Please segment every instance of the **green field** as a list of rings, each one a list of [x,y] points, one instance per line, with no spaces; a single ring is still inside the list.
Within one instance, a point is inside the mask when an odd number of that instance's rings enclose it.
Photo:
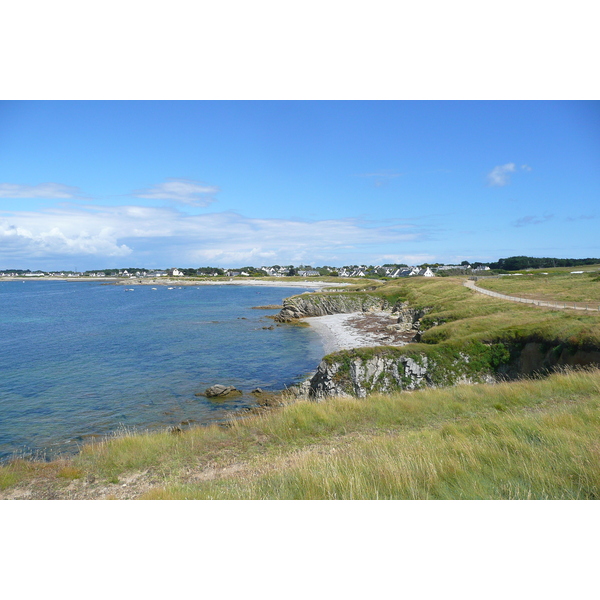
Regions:
[[[401,300],[408,301],[410,305],[419,308],[428,307],[432,309],[421,321],[425,330],[422,335],[422,343],[433,345],[443,342],[457,344],[473,341],[488,343],[500,341],[508,342],[529,339],[544,340],[550,343],[567,343],[574,346],[581,345],[600,348],[600,314],[550,309],[516,303],[480,294],[465,287],[463,278],[416,278],[409,280],[393,280],[369,292],[388,298],[391,303]],[[590,279],[589,285],[600,285]]]
[[[573,274],[569,272],[547,271],[547,276],[541,272],[529,273],[525,272],[521,275],[503,276],[497,279],[482,279],[477,282],[478,286],[495,292],[525,298],[531,298],[543,300],[554,300],[566,302],[588,303],[593,304],[597,307],[600,302],[600,267],[596,266],[594,270],[588,270],[581,274]],[[571,271],[582,270],[584,268],[571,268]]]

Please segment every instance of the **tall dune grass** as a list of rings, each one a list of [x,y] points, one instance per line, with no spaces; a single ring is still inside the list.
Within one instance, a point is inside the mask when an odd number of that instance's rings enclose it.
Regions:
[[[36,464],[24,460],[0,467],[0,487],[7,488],[41,478],[55,481],[56,489],[92,478],[113,483],[130,474],[148,472],[159,487],[144,496],[148,498],[288,499],[528,499],[596,499],[600,497],[600,370],[584,370],[553,374],[549,377],[488,385],[468,385],[368,397],[364,399],[340,398],[321,403],[302,401],[270,412],[231,422],[230,427],[199,427],[176,435],[167,432],[141,435],[130,433],[87,446],[70,462]]]
[[[372,397],[369,401],[336,400],[326,404],[298,404],[258,422],[244,425],[261,431],[279,444],[279,452],[267,461],[256,460],[237,473],[191,485],[170,485],[150,493],[146,498],[207,499],[496,499],[598,499],[600,495],[600,373],[557,374],[547,380],[527,381],[490,386],[465,386],[384,397]]]

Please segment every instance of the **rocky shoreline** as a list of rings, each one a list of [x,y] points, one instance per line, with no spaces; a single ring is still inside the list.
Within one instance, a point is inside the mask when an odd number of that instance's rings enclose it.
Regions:
[[[356,370],[353,388],[337,385],[338,370],[335,366],[337,359],[337,353],[362,349],[397,349],[419,340],[421,325],[420,320],[430,309],[414,309],[405,302],[398,301],[392,304],[383,298],[363,293],[304,294],[284,299],[282,310],[274,319],[281,323],[308,323],[321,337],[326,355],[312,375],[302,383],[288,390],[286,395],[296,398],[321,399],[327,397],[345,395],[356,395],[363,398],[366,394],[362,381],[365,377],[372,379],[371,366]],[[424,374],[420,368],[415,368],[414,361],[409,361],[402,369],[402,375],[412,379],[414,374],[420,384]],[[398,380],[399,375],[398,368],[387,364],[375,368],[379,377],[391,368]]]
[[[398,315],[387,312],[364,313],[363,312],[348,313],[305,318],[301,320],[306,322],[322,337],[325,354],[330,354],[337,351],[363,347],[369,347],[389,345],[402,346],[412,342],[417,334],[416,330],[403,330],[396,327],[398,323]]]

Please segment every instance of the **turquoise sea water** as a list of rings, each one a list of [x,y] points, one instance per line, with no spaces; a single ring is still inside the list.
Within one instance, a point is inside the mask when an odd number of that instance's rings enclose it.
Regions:
[[[249,392],[256,386],[273,392],[298,382],[316,367],[324,352],[318,336],[308,328],[285,326],[263,329],[276,324],[265,316],[277,314],[278,310],[252,310],[255,305],[280,304],[284,298],[307,290],[299,288],[237,286],[184,286],[170,290],[163,286],[117,286],[83,282],[12,281],[0,283],[0,460],[15,454],[51,458],[62,452],[75,452],[82,443],[123,428],[158,429],[184,422],[205,423],[222,420],[256,402]],[[217,402],[195,394],[216,383],[234,385],[246,394]]]

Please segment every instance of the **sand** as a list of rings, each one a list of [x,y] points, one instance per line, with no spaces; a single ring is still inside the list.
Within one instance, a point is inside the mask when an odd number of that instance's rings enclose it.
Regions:
[[[210,280],[206,279],[202,280],[180,280],[176,278],[154,278],[150,279],[138,278],[117,281],[116,285],[125,285],[129,286],[138,285],[146,285],[193,286],[217,285],[215,286],[229,285],[252,286],[312,288],[316,291],[331,287],[338,288],[346,286],[353,285],[347,282],[333,283],[306,280],[302,281],[280,281],[274,280],[239,278],[234,278]]]
[[[363,347],[369,347],[386,345],[401,346],[410,343],[416,332],[399,332],[388,329],[387,327],[397,322],[397,316],[386,312],[368,313],[353,313],[329,315],[316,317],[303,318],[321,337],[325,353],[327,354],[341,350]]]

